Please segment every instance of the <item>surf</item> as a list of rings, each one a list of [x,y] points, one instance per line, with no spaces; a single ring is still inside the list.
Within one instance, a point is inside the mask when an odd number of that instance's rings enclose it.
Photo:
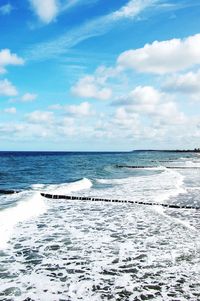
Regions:
[[[92,188],[92,183],[88,178],[83,178],[83,179],[69,183],[57,184],[48,185],[42,184],[35,184],[31,185],[31,189],[19,192],[15,195],[15,202],[12,201],[13,206],[0,210],[0,249],[6,249],[9,245],[8,243],[14,231],[16,226],[24,222],[34,218],[34,219],[48,211],[49,205],[41,195],[40,193],[43,191],[48,191],[58,193],[68,193],[77,191]],[[6,202],[9,203],[11,197],[6,196]]]

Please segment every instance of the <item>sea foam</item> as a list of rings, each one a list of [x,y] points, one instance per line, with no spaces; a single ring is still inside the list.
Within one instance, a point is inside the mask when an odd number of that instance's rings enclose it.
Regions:
[[[92,182],[86,178],[81,179],[81,180],[70,183],[65,183],[57,185],[48,185],[38,184],[32,185],[33,191],[25,191],[18,194],[18,201],[16,206],[5,209],[0,212],[0,249],[4,249],[8,247],[8,242],[12,234],[15,227],[18,223],[26,221],[32,218],[35,218],[41,214],[45,213],[47,211],[48,207],[46,200],[40,195],[40,191],[47,191],[51,193],[64,194],[90,188],[92,186]]]
[[[29,192],[25,193],[20,193],[19,196],[19,201],[16,206],[2,210],[0,213],[0,249],[3,249],[7,247],[7,244],[9,240],[14,228],[18,223],[23,222],[29,219],[37,216],[43,213],[47,210],[47,206],[40,194],[41,193],[37,192],[32,193]]]

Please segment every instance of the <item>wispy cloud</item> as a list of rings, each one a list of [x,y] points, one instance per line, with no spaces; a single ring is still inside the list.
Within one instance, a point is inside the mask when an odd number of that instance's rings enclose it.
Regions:
[[[14,107],[10,107],[5,109],[2,111],[8,114],[16,114],[17,112],[16,108]]]
[[[67,32],[61,36],[54,40],[38,44],[32,47],[25,54],[28,59],[37,60],[43,60],[56,57],[60,54],[65,53],[69,49],[73,47],[81,42],[90,38],[102,35],[112,29],[115,24],[121,20],[129,18],[136,19],[140,13],[142,13],[146,9],[154,6],[160,0],[130,0],[126,5],[122,7],[118,10],[106,15],[91,20],[72,30]]]
[[[9,15],[13,9],[13,6],[9,3],[8,2],[7,4],[0,6],[0,14],[5,15]]]
[[[133,18],[139,14],[145,9],[150,6],[151,6],[157,2],[159,1],[147,0],[142,0],[144,1],[138,0],[132,0],[127,3],[127,4],[117,11],[113,12],[110,16],[113,20],[116,20],[124,18]]]
[[[60,9],[61,13],[76,6],[81,5],[86,5],[95,3],[99,0],[85,0],[84,2],[81,0],[60,0]]]

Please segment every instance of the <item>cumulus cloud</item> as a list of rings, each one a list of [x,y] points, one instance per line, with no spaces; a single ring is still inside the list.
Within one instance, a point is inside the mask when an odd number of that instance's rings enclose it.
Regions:
[[[195,65],[200,64],[200,34],[195,34],[197,35],[190,36],[184,39],[175,39],[164,41],[155,41],[151,44],[147,44],[142,48],[134,50],[129,50],[122,53],[118,58],[117,63],[124,68],[128,68],[136,70],[140,72],[145,72],[149,73],[162,74],[175,72],[183,70],[194,66]]]
[[[9,15],[13,9],[13,6],[9,3],[8,2],[7,4],[0,6],[0,14],[5,15]]]
[[[10,114],[16,114],[17,111],[15,107],[12,107],[4,109],[4,112]]]
[[[68,115],[74,115],[69,117],[64,118],[67,122],[70,121],[74,120],[75,117],[82,116],[82,117],[86,116],[90,116],[94,115],[95,112],[92,109],[92,107],[90,103],[86,102],[83,102],[77,105],[71,104],[73,105],[68,105],[54,104],[49,106],[48,108],[51,110],[60,111],[68,113]]]
[[[29,0],[34,11],[41,21],[47,24],[53,21],[57,15],[59,10],[59,4],[57,0]]]
[[[21,101],[24,102],[29,102],[33,101],[37,98],[37,94],[30,93],[26,93],[21,97]]]
[[[135,100],[135,102],[141,105],[148,106],[154,106],[160,102],[161,98],[163,95],[157,90],[154,87],[150,86],[139,86],[135,88],[135,89],[131,91],[128,98],[130,102],[133,100]]]
[[[196,100],[200,100],[200,70],[199,70],[195,72],[190,72],[183,74],[177,74],[172,76],[166,80],[163,86],[164,89],[170,92],[175,92],[185,94],[192,98],[190,99]]]
[[[8,49],[2,49],[0,52],[0,74],[6,73],[6,69],[5,67],[9,65],[22,65],[24,64],[24,60],[15,54],[11,53],[12,52]]]
[[[103,86],[102,83],[97,80],[96,80],[95,76],[86,76],[82,78],[71,88],[72,95],[73,94],[79,97],[88,98],[92,98],[102,100],[106,100],[110,98],[112,94],[112,90],[109,88]]]
[[[13,134],[15,135],[17,133],[22,133],[20,132],[24,133],[25,127],[23,124],[15,123],[0,123],[0,134],[5,134],[7,135],[6,136],[6,138],[10,138],[10,136],[6,134]]]
[[[0,95],[5,96],[15,96],[19,93],[18,92],[16,88],[11,82],[6,79],[2,80],[0,80]]]
[[[165,93],[161,92],[150,86],[138,86],[133,90],[126,96],[122,98],[115,103],[123,108],[127,112],[133,112],[139,114],[140,116],[144,115],[150,117],[154,122],[172,125],[173,124],[183,124],[186,120],[185,115],[181,112],[179,110],[176,104],[171,97],[171,96]]]
[[[33,123],[50,123],[52,122],[54,118],[54,114],[52,112],[46,111],[41,111],[38,110],[34,111],[26,115],[26,116],[28,120],[29,121]]]
[[[4,49],[0,51],[0,64],[1,66],[12,65],[22,65],[24,62],[24,60],[16,55],[16,54],[11,53],[9,49]]]
[[[12,140],[12,141],[20,139],[20,141],[31,141],[33,142],[35,138],[40,139],[41,137],[41,142],[42,142],[50,137],[54,137],[55,139],[54,133],[51,127],[50,127],[44,123],[43,124],[26,122],[20,122],[22,123],[16,122],[9,122],[5,123],[0,123],[0,133],[1,139],[8,140]]]
[[[139,120],[139,116],[137,113],[126,110],[126,108],[124,107],[118,107],[116,111],[114,117],[114,122],[117,126],[128,129],[127,128],[131,129],[132,132],[134,128],[134,132],[139,129],[141,125]]]
[[[66,108],[67,112],[73,115],[84,116],[89,116],[93,114],[92,110],[91,109],[91,105],[87,102],[82,102],[81,104],[77,105],[70,105],[67,107]]]
[[[162,93],[151,86],[137,86],[136,88],[127,94],[127,95],[120,98],[114,102],[113,101],[113,105],[123,105],[128,106],[139,105],[141,108],[141,106],[146,107],[145,111],[151,111],[151,109],[149,108],[153,107],[154,108],[161,100],[164,96],[164,93]]]

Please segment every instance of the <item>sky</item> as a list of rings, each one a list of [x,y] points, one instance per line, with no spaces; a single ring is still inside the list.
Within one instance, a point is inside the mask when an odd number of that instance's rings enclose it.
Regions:
[[[0,150],[17,151],[23,150],[28,151],[126,151],[137,149],[191,149],[200,146],[200,1],[196,0],[39,0],[0,0]]]

